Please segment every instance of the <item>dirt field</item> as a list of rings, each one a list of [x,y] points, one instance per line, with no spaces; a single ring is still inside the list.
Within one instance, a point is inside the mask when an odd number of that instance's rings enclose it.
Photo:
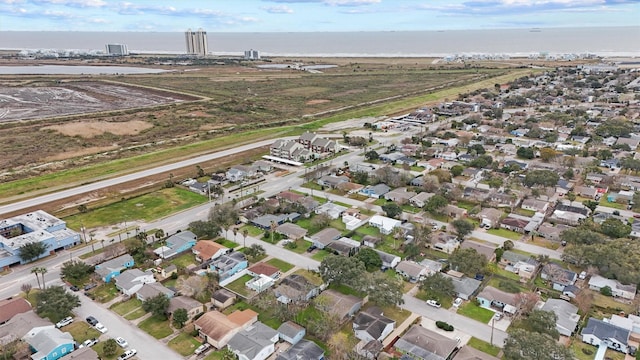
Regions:
[[[56,131],[64,135],[73,137],[76,136],[89,139],[107,133],[121,136],[130,135],[136,135],[145,130],[153,127],[153,124],[145,121],[137,120],[130,120],[132,121],[113,123],[114,122],[97,121],[71,122],[62,124],[43,127],[39,130],[43,131],[47,131],[51,130]]]
[[[147,89],[99,82],[71,82],[57,84],[53,86],[4,86],[0,85],[0,121],[11,121],[24,120],[89,113],[113,110],[140,108],[184,101],[190,99],[183,95],[173,94],[169,92],[152,91]]]

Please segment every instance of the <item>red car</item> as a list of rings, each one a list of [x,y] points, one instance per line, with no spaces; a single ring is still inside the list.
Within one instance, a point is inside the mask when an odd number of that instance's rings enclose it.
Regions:
[[[640,218],[640,214],[634,214],[633,217],[636,218]]]

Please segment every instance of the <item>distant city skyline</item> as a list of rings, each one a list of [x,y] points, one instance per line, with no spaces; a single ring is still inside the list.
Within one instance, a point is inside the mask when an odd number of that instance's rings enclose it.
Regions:
[[[528,28],[627,26],[640,26],[640,0],[182,0],[178,1],[156,0],[117,1],[105,0],[0,0],[0,31],[124,31],[185,32],[188,28],[195,29],[201,28],[210,32],[315,32],[338,31],[405,31]]]

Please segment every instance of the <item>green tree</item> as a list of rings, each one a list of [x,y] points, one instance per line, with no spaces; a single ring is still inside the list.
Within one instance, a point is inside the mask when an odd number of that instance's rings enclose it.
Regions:
[[[605,286],[601,288],[600,291],[601,294],[612,298],[613,294],[612,290],[610,286]]]
[[[430,198],[429,199],[425,205],[425,210],[426,210],[433,213],[439,213],[449,202],[446,198],[440,195],[436,194]]]
[[[356,171],[352,173],[353,182],[358,183],[356,184],[367,185],[369,182],[369,175],[367,172],[363,171]]]
[[[558,152],[552,148],[547,147],[543,147],[545,148],[540,149],[540,157],[544,162],[548,162],[554,159],[558,154]]]
[[[605,220],[601,225],[601,231],[606,235],[613,238],[621,238],[628,237],[631,231],[631,226],[624,224],[621,220],[612,217]]]
[[[516,154],[519,158],[526,159],[532,159],[535,157],[535,153],[533,149],[534,148],[526,147],[519,147],[517,150]]]
[[[226,236],[226,232],[229,228],[237,223],[239,219],[239,214],[233,203],[216,204],[209,212],[208,221],[214,225],[219,227],[225,231],[225,238]]]
[[[557,172],[549,170],[532,170],[527,172],[524,181],[525,186],[531,187],[535,186],[552,187],[556,186],[559,179],[559,176]]]
[[[363,262],[367,271],[372,272],[380,269],[382,265],[382,260],[379,254],[374,250],[370,248],[366,247],[362,247],[359,252],[354,257],[362,262]]]
[[[574,169],[570,168],[566,170],[563,175],[564,177],[565,178],[569,180],[573,179],[575,175],[573,170]]]
[[[464,167],[460,165],[454,165],[450,170],[452,176],[455,177],[460,176],[464,170]]]
[[[143,311],[150,312],[155,316],[161,318],[166,318],[166,311],[169,305],[170,301],[168,297],[161,293],[157,295],[146,300],[142,304]]]
[[[478,155],[482,155],[486,153],[486,151],[483,145],[479,144],[475,144],[468,147],[468,153]]]
[[[513,241],[509,240],[507,240],[503,243],[502,247],[505,251],[512,250],[514,247],[515,246]]]
[[[541,333],[531,333],[522,329],[515,329],[510,332],[509,336],[505,342],[503,350],[504,354],[504,359],[509,360],[574,360],[575,358],[572,351],[549,336]]]
[[[369,161],[378,160],[380,157],[378,153],[374,150],[369,150],[371,151],[366,152],[364,156],[367,161]]]
[[[46,253],[47,249],[47,244],[43,242],[29,242],[19,247],[18,251],[20,259],[25,263],[27,263],[39,258]]]
[[[451,224],[455,229],[458,236],[458,237],[462,239],[468,235],[473,231],[474,227],[473,223],[467,220],[463,219],[458,219],[451,222]]]
[[[369,298],[379,306],[384,307],[394,305],[399,305],[403,303],[403,298],[402,300],[404,285],[402,279],[395,277],[390,277],[379,271],[367,275],[367,279],[368,285],[366,290],[369,295]]]
[[[51,286],[37,293],[36,298],[36,312],[42,317],[46,317],[53,322],[56,322],[70,315],[72,310],[80,305],[80,301],[77,295],[68,292],[61,286]]]
[[[94,271],[94,266],[89,265],[81,261],[69,261],[64,263],[61,269],[61,274],[65,280],[75,285],[79,285],[91,275]]]
[[[262,256],[266,254],[266,250],[261,245],[257,244],[254,244],[244,250],[245,255],[246,255],[252,259],[254,259]]]
[[[585,228],[581,227],[577,227],[564,230],[560,235],[560,239],[570,244],[585,244],[589,245],[594,244],[599,244],[604,242],[605,238],[600,234]]]
[[[399,205],[394,202],[389,202],[384,205],[382,205],[382,209],[388,217],[393,218],[395,218],[402,214],[402,209]]]
[[[539,333],[547,335],[556,340],[559,339],[560,335],[556,327],[557,316],[554,312],[550,311],[536,310],[532,310],[527,318],[521,322],[520,327],[528,331],[533,332]]]
[[[221,228],[209,221],[203,221],[200,220],[189,223],[189,230],[193,232],[198,238],[207,238],[212,239],[217,237],[221,233]]]
[[[428,296],[437,298],[446,297],[450,297],[456,295],[455,288],[452,279],[443,275],[439,272],[438,272],[426,277],[423,281],[420,282],[419,289],[425,292]]]
[[[591,200],[586,200],[582,202],[583,205],[588,208],[592,211],[595,211],[597,207],[599,204],[598,202]]]
[[[453,252],[449,258],[451,269],[464,273],[467,275],[472,277],[485,271],[488,261],[484,255],[480,254],[473,248],[459,248]]]
[[[174,325],[178,328],[182,328],[189,318],[188,319],[188,314],[186,309],[181,308],[174,310],[172,317]]]
[[[106,340],[103,346],[103,351],[104,355],[109,357],[114,356],[115,356],[116,352],[117,352],[118,346],[116,342],[113,338],[108,338],[110,339]]]
[[[364,276],[366,272],[366,268],[363,262],[354,257],[347,257],[335,255],[331,255],[324,258],[320,264],[319,268],[319,272],[324,282],[328,284],[346,285],[354,289],[359,290],[363,288]]]

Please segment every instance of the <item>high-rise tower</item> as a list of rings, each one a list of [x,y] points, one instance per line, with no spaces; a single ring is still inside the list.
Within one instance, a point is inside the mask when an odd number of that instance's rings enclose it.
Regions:
[[[192,31],[190,29],[185,32],[186,47],[188,54],[200,56],[206,56],[208,52],[207,32],[200,29],[197,31]]]

